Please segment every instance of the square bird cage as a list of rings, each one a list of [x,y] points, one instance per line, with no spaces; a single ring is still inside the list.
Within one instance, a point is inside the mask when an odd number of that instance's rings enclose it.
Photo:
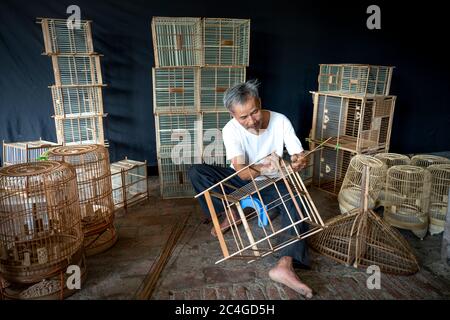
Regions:
[[[52,55],[52,62],[55,78],[55,84],[58,86],[64,86],[103,85],[100,62],[100,58],[98,55],[92,56],[62,55]]]
[[[320,71],[318,79],[320,92],[330,92],[346,94],[379,95],[389,95],[391,81],[393,69],[395,67],[385,66],[351,64],[320,64]]]
[[[205,197],[219,241],[223,256],[216,264],[231,258],[247,260],[249,263],[271,254],[287,246],[304,239],[323,230],[324,224],[299,174],[291,169],[293,168],[282,159],[277,164],[277,174],[272,176],[261,179],[253,177],[250,168],[253,164],[245,167],[204,191],[200,193],[195,197]],[[251,177],[248,183],[242,186],[234,186],[232,178],[246,169]],[[223,212],[228,221],[231,231],[226,237],[222,231],[218,219],[218,214]],[[285,217],[284,221],[281,225],[274,220],[273,210],[282,210]],[[309,228],[300,227],[302,223],[307,223]],[[265,193],[270,190],[272,195]]]
[[[71,116],[99,116],[103,115],[103,105],[102,92],[100,87],[65,87],[51,86],[52,95],[55,112],[55,116],[64,116],[62,117]]]
[[[42,18],[37,22],[41,24],[44,38],[45,50],[45,54],[49,55],[58,54],[94,54],[91,30],[91,21],[80,21],[80,25],[72,27],[69,23],[69,19],[52,19]]]
[[[154,51],[155,65],[157,67],[194,66],[203,66],[202,41],[202,23],[201,18],[179,17],[154,17],[152,20],[152,34]]]
[[[38,161],[50,148],[60,146],[60,144],[40,139],[36,141],[18,142],[5,143],[3,140],[3,166],[7,166],[15,164]]]
[[[202,113],[202,130],[203,134],[202,155],[203,162],[208,164],[226,167],[230,166],[230,161],[226,161],[226,150],[223,142],[222,131],[223,128],[231,118],[230,112],[211,112],[211,113]]]
[[[70,115],[66,116],[55,116],[55,124],[58,143],[67,145],[82,144],[105,144],[103,128],[103,116],[89,116]]]
[[[396,97],[394,96],[378,96],[368,97],[344,95],[325,94],[318,92],[313,92],[314,104],[314,109],[312,133],[313,140],[320,142],[331,137],[333,138],[330,142],[342,149],[347,151],[359,153],[379,151],[389,149],[391,130]]]

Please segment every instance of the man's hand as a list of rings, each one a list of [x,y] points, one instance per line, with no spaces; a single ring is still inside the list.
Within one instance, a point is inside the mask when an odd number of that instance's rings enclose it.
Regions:
[[[278,167],[280,159],[279,156],[274,153],[273,153],[262,160],[260,166],[259,170],[261,175],[267,176],[269,177],[277,175],[278,171]]]
[[[308,164],[308,159],[304,156],[305,154],[304,152],[300,152],[302,153],[292,155],[291,158],[291,165],[294,171],[299,171],[305,168]]]

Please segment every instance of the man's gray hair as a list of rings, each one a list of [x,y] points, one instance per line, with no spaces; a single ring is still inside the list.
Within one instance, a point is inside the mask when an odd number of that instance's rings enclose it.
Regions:
[[[224,106],[230,111],[232,111],[232,107],[236,104],[242,104],[246,102],[250,97],[255,97],[253,98],[259,99],[259,95],[258,88],[260,84],[258,80],[254,79],[243,83],[241,83],[229,88],[225,93],[223,99]]]

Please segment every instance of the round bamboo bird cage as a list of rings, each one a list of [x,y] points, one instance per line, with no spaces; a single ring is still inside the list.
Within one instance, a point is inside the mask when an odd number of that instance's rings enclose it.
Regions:
[[[426,168],[431,165],[438,164],[450,164],[450,159],[441,156],[422,154],[418,155],[416,155],[411,158],[411,165]]]
[[[75,170],[69,164],[53,161],[43,161],[13,165],[0,169],[0,274],[8,282],[23,284],[32,284],[66,272],[68,266],[74,258],[83,256],[83,236]]]
[[[356,208],[360,208],[362,206],[361,199],[361,185],[364,167],[368,167],[370,177],[369,181],[370,185],[369,187],[368,206],[369,208],[373,208],[383,185],[384,178],[386,170],[385,167],[381,161],[371,156],[365,155],[355,155],[351,160],[338,196],[339,205],[341,213],[348,212]]]
[[[391,226],[411,230],[417,236],[422,239],[426,235],[428,228],[428,213],[430,190],[430,174],[427,169],[410,165],[399,165],[391,167],[387,172],[386,187],[386,203],[384,213],[384,218]]]
[[[409,165],[411,161],[411,159],[407,156],[402,154],[392,153],[379,153],[375,155],[374,156],[374,157],[383,162],[386,167],[386,171],[391,167],[397,165]],[[383,185],[378,197],[378,199],[376,202],[376,207],[385,206],[386,203],[385,200],[386,177],[385,175]]]
[[[72,146],[64,146],[51,149],[48,156],[51,160],[64,161],[73,165],[76,171],[79,197],[81,210],[82,226],[85,237],[84,244],[87,256],[89,256],[105,251],[115,244],[117,238],[117,234],[114,225],[114,207],[112,195],[112,188],[110,168],[108,151],[104,146],[98,145],[74,145]]]
[[[436,165],[432,165],[427,168],[431,175],[431,190],[430,195],[429,216],[430,220],[429,229],[431,235],[440,233],[444,231],[445,224],[448,205],[448,201],[450,184],[450,164],[438,164]]]

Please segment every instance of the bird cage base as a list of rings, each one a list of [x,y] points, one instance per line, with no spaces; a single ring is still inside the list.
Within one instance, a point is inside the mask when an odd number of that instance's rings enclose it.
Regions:
[[[384,213],[384,220],[389,224],[394,227],[411,231],[415,235],[422,240],[427,235],[429,223],[429,219],[427,215],[413,215],[411,214],[419,213],[419,209],[412,206],[402,205],[400,206],[396,206],[395,205],[396,209],[395,213],[391,211],[392,206],[386,207]]]
[[[90,235],[84,237],[84,243],[85,253],[87,257],[93,256],[106,251],[115,245],[118,239],[118,235],[116,229],[113,225],[97,234]]]

